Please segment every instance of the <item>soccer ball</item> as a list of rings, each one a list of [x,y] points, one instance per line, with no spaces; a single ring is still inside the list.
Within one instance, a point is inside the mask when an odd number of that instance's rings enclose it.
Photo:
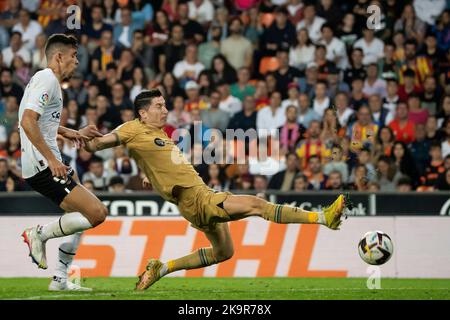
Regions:
[[[362,238],[359,242],[358,246],[358,250],[359,254],[363,261],[369,264],[374,265],[381,265],[387,262],[391,257],[393,253],[393,244],[391,239],[386,233],[379,231],[368,231]]]

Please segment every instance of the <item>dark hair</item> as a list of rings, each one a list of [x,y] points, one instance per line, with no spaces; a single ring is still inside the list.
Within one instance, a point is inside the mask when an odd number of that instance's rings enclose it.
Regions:
[[[91,159],[90,164],[95,163],[102,163],[103,165],[103,159],[101,157],[94,155],[93,155]]]
[[[377,137],[377,141],[380,145],[382,143],[381,138],[381,134],[382,130],[386,129],[388,130],[390,134],[390,138],[389,142],[393,142],[395,139],[395,137],[392,129],[388,126],[383,126],[378,130]]]
[[[404,142],[400,141],[396,141],[393,146],[392,149],[391,158],[394,162],[396,160],[395,155],[393,150],[394,150],[397,145],[399,145],[403,148],[404,152],[404,154],[400,161],[400,163],[399,168],[401,173],[408,176],[412,179],[413,183],[414,186],[418,177],[418,171],[414,159],[410,150]]]
[[[431,150],[433,148],[437,148],[442,149],[442,146],[440,142],[435,140],[433,140],[430,145],[429,149]]]
[[[413,184],[411,178],[407,176],[404,175],[400,177],[397,183],[397,186],[404,185],[410,185],[412,188]]]
[[[135,117],[140,119],[140,117],[139,110],[143,109],[147,109],[150,104],[151,104],[153,98],[160,97],[162,97],[162,94],[159,89],[151,89],[149,90],[145,90],[138,94],[135,99],[134,102],[134,107]]]
[[[124,179],[120,176],[113,176],[110,180],[110,184],[108,185],[112,186],[118,184],[124,184]]]
[[[10,38],[11,38],[15,35],[19,35],[22,39],[22,33],[18,31],[13,31],[11,34]]]
[[[294,178],[294,180],[298,179],[302,179],[303,181],[307,183],[308,182],[308,178],[302,173],[300,172],[296,174]]]
[[[74,48],[77,48],[78,44],[77,38],[76,37],[72,35],[58,34],[53,34],[53,35],[49,37],[45,46],[45,54],[48,61],[49,61],[55,49],[60,49],[61,47],[65,47],[70,46]]]
[[[102,14],[104,14],[104,10],[103,6],[98,4],[93,4],[95,5],[92,5],[90,9],[91,13],[95,10],[93,9],[97,9],[96,8],[101,10]]]
[[[308,29],[304,28],[300,28],[302,29],[297,30],[296,34],[297,34],[301,31],[305,31],[306,33],[307,39],[305,44],[308,46],[311,46],[313,44],[309,36]],[[294,47],[296,47],[299,43],[297,39],[297,37],[295,37],[294,43]]]
[[[409,68],[407,69],[403,72],[403,76],[406,77],[410,77],[414,78],[415,76],[415,71],[412,69]]]
[[[405,41],[405,48],[406,46],[407,45],[415,45],[413,46],[417,47],[417,42],[413,39],[409,39]]]
[[[332,24],[327,22],[323,24],[320,29],[322,33],[323,31],[323,29],[327,28],[331,30],[333,33],[334,35],[334,31],[333,27],[334,28]]]
[[[135,31],[134,29],[133,35],[138,33],[144,35],[145,35],[145,33],[143,29],[136,29]]]
[[[13,72],[12,69],[7,67],[2,68],[0,70],[0,74],[4,73],[2,72],[7,72],[11,74],[12,76]]]

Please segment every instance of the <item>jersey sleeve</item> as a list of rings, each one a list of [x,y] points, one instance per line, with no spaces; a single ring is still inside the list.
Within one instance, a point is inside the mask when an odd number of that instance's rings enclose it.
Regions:
[[[125,144],[125,145],[131,141],[136,134],[136,129],[134,125],[133,127],[133,122],[127,122],[117,127],[113,132],[117,134],[121,143],[121,144]]]
[[[29,92],[25,106],[25,109],[29,109],[36,112],[40,115],[42,115],[46,106],[50,103],[51,98],[54,91],[54,82],[44,78],[40,77],[36,77],[30,81],[28,91]]]

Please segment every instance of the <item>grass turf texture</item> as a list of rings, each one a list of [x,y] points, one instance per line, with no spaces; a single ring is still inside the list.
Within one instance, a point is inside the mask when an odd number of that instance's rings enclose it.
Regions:
[[[50,292],[46,290],[50,280],[43,278],[0,278],[0,299],[25,299],[29,300],[54,299],[65,299],[74,300],[83,299],[94,300],[134,299],[141,300],[147,299],[170,300],[241,300],[272,300],[276,299],[291,300],[362,299],[366,300],[381,299],[427,299],[441,299],[450,300],[450,279],[381,279],[381,290],[369,290],[366,286],[366,279],[360,278],[331,279],[321,278],[164,278],[144,292],[134,292],[134,285],[137,278],[89,278],[83,279],[82,285],[94,288],[94,292]]]

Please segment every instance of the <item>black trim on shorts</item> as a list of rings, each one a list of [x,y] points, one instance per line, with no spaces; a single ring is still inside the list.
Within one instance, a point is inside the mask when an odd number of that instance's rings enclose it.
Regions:
[[[77,186],[77,183],[71,178],[74,173],[73,169],[68,170],[68,175],[67,180],[64,181],[62,178],[53,177],[51,170],[47,167],[46,169],[29,178],[24,179],[33,189],[51,200],[59,206],[63,201],[66,196]]]

